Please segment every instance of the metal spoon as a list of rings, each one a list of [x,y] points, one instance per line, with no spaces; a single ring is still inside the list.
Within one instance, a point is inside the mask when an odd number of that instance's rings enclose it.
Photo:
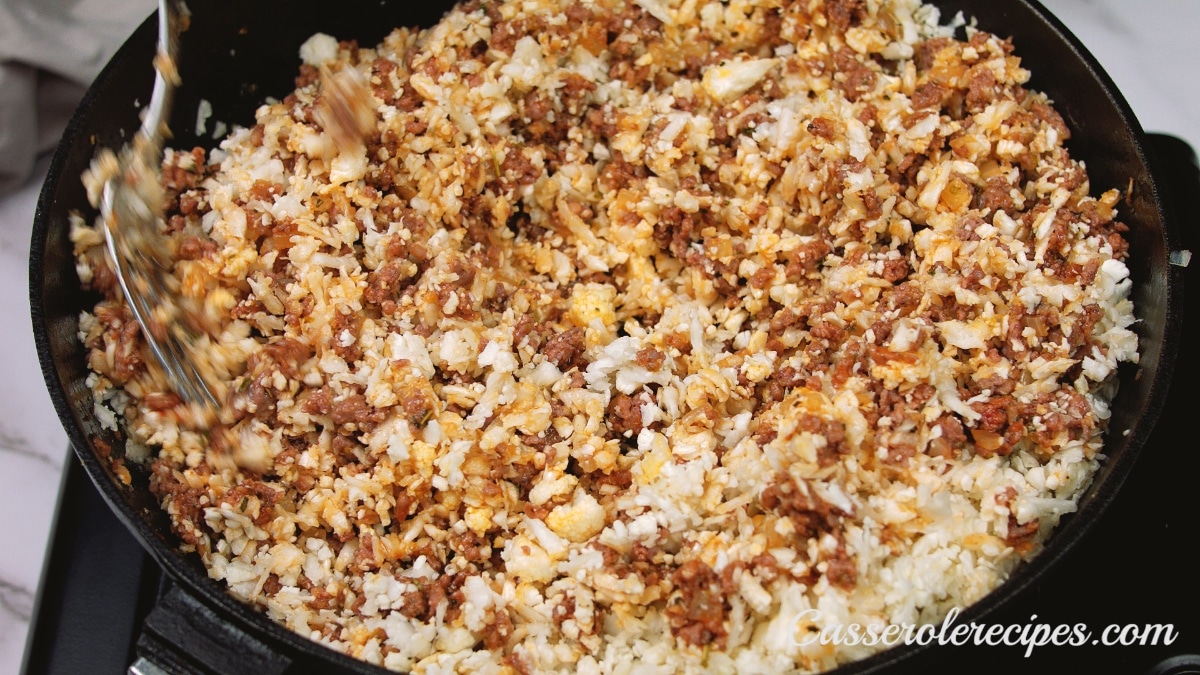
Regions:
[[[222,407],[211,383],[207,381],[197,363],[205,360],[194,348],[204,335],[194,318],[199,310],[185,306],[177,278],[171,274],[173,262],[170,247],[162,229],[164,196],[161,181],[163,146],[173,95],[180,79],[175,66],[180,32],[186,27],[187,11],[180,0],[158,0],[158,51],[154,63],[156,71],[153,93],[142,124],[134,138],[117,156],[117,169],[104,183],[100,204],[108,253],[122,290],[152,352],[165,371],[170,385],[190,409],[191,421],[202,427],[213,423]]]

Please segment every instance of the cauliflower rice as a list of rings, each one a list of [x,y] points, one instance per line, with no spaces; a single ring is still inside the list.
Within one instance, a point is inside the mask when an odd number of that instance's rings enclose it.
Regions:
[[[128,434],[127,460],[148,462],[154,489],[183,543],[229,591],[298,633],[372,663],[412,672],[815,672],[870,655],[872,647],[800,646],[797,614],[813,607],[827,623],[875,625],[934,622],[994,590],[1071,510],[1098,465],[1116,365],[1138,358],[1116,190],[1093,198],[1084,168],[1064,147],[1070,131],[1043,95],[1022,88],[1028,77],[1008,41],[969,27],[962,42],[931,7],[909,0],[582,0],[473,1],[428,30],[398,29],[373,49],[318,34],[304,44],[297,91],[259,109],[255,127],[235,130],[215,151],[169,152],[163,170],[182,289],[224,319],[207,348],[236,419],[228,446],[181,424],[180,403],[147,353],[112,276],[99,231],[77,218],[72,228],[81,279],[106,295],[81,321],[99,417]],[[335,76],[371,92],[363,142],[334,142],[323,96]]]

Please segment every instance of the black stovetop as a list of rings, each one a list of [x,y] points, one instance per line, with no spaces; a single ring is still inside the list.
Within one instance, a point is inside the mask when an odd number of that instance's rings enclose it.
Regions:
[[[1023,646],[936,647],[925,650],[886,673],[1095,673],[1181,675],[1200,672],[1200,575],[1191,546],[1200,540],[1200,484],[1200,462],[1191,415],[1192,379],[1184,374],[1197,372],[1197,359],[1189,347],[1200,342],[1199,316],[1185,315],[1176,379],[1157,427],[1118,496],[1096,527],[1030,588],[987,619],[988,624],[1085,624],[1097,638],[1110,624],[1171,624],[1177,639],[1170,645],[1039,647],[1026,658]],[[25,675],[112,674],[125,672],[135,659],[135,647],[144,618],[171,583],[105,505],[77,462],[71,461],[64,477],[58,513],[22,668]],[[1152,148],[1175,168],[1168,177],[1179,184],[1175,191],[1191,196],[1199,184],[1191,149],[1176,139],[1152,136]],[[1196,211],[1179,210],[1185,238],[1195,242]],[[1186,271],[1191,289],[1200,288],[1196,263]]]

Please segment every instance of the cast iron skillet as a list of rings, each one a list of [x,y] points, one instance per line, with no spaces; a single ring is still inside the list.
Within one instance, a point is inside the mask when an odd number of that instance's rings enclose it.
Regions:
[[[119,147],[138,126],[138,109],[149,100],[155,27],[151,18],[140,27],[114,57],[87,93],[57,149],[38,203],[31,246],[30,285],[33,328],[46,384],[77,455],[109,504],[176,584],[149,617],[138,651],[173,672],[343,672],[380,673],[385,671],[334,652],[289,631],[233,598],[207,576],[197,556],[180,554],[167,520],[147,488],[147,472],[131,462],[132,485],[123,485],[97,450],[103,440],[118,457],[125,451],[122,440],[101,429],[92,411],[84,350],[77,337],[79,313],[93,306],[98,296],[83,291],[75,274],[67,219],[72,210],[93,217],[79,178],[98,147]],[[1079,511],[1062,522],[1042,554],[1021,568],[1002,586],[964,612],[959,621],[980,620],[1030,584],[1080,538],[1113,499],[1158,416],[1169,383],[1181,321],[1181,274],[1167,259],[1177,244],[1164,210],[1140,125],[1108,77],[1073,36],[1033,0],[988,1],[938,0],[946,17],[961,9],[982,28],[1013,39],[1025,66],[1035,74],[1029,86],[1048,93],[1072,130],[1071,155],[1086,160],[1094,191],[1133,186],[1121,217],[1129,226],[1130,258],[1141,348],[1140,365],[1123,367],[1104,453],[1109,457],[1080,503]],[[445,0],[411,4],[400,0],[344,0],[334,5],[318,0],[190,0],[194,21],[183,39],[181,70],[184,84],[171,121],[176,147],[215,146],[213,138],[194,134],[199,99],[210,100],[214,113],[208,123],[253,124],[253,111],[266,96],[281,98],[293,89],[299,44],[318,31],[373,46],[396,25],[432,25],[453,3]],[[920,650],[901,646],[837,671],[849,674],[881,671]]]

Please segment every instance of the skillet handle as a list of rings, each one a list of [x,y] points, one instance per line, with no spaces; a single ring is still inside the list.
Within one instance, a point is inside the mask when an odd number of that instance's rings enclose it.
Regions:
[[[1195,149],[1178,137],[1160,133],[1148,133],[1146,137],[1154,159],[1163,171],[1159,172],[1167,192],[1166,199],[1168,243],[1171,247],[1169,253],[1171,266],[1178,269],[1188,267],[1195,245],[1195,230],[1200,229],[1200,223],[1195,220],[1194,212],[1183,207],[1186,200],[1200,194],[1200,166]]]
[[[136,646],[137,660],[129,669],[129,675],[284,675],[293,666],[291,659],[277,652],[220,617],[210,608],[164,577],[157,601],[145,620]]]

